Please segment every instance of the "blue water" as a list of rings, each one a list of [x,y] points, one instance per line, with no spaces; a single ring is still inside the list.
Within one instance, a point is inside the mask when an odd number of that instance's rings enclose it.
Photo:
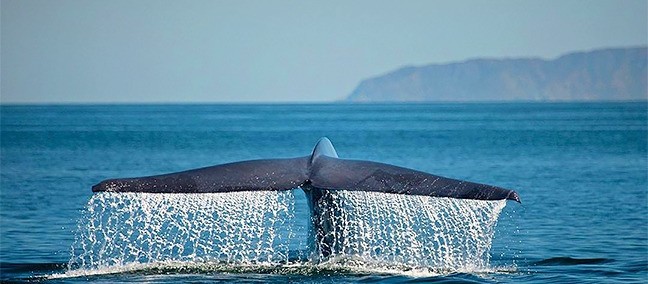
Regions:
[[[135,282],[236,281],[245,280],[263,282],[394,282],[423,281],[488,283],[495,282],[521,283],[530,282],[613,282],[624,283],[648,281],[648,149],[647,107],[645,103],[475,104],[293,105],[189,105],[1,106],[0,197],[0,280]],[[484,273],[452,272],[436,276],[392,273],[372,273],[341,269],[315,268],[289,270],[220,268],[153,269],[49,280],[48,275],[65,273],[77,231],[77,222],[92,195],[90,186],[106,178],[158,174],[247,159],[305,156],[320,136],[329,136],[341,157],[378,161],[412,168],[444,176],[486,183],[517,190],[522,198],[522,205],[509,201],[499,219],[491,252],[492,270]],[[306,221],[308,215],[296,215]]]

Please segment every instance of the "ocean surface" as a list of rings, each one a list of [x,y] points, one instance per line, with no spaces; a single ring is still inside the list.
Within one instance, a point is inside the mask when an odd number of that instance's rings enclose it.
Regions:
[[[0,281],[84,282],[144,282],[157,283],[223,281],[326,283],[330,282],[549,283],[648,283],[648,112],[646,103],[508,103],[484,104],[158,105],[84,105],[24,106],[4,105],[0,107]],[[432,251],[417,259],[395,256],[388,265],[350,258],[324,263],[309,263],[305,225],[310,219],[303,194],[295,193],[174,197],[92,194],[91,186],[106,178],[153,175],[248,159],[308,156],[319,137],[330,137],[340,157],[377,161],[416,169],[444,176],[516,189],[523,203],[508,202],[491,206],[487,213],[494,217],[492,240],[478,234],[470,237],[483,241],[477,247],[486,249],[480,267],[464,262],[472,252],[454,249],[453,253],[468,255],[447,263]],[[216,244],[217,239],[237,249],[218,261],[198,261],[200,253],[214,252],[208,247],[160,246],[154,255],[132,259],[133,250],[154,250],[148,242],[156,237],[153,226],[167,218],[175,219],[174,239],[158,241],[174,243],[183,234],[200,239],[192,244]],[[451,200],[435,201],[398,196],[373,198],[378,222],[389,219],[394,225],[419,213],[412,210],[434,204],[436,210],[443,210]],[[395,237],[378,249],[366,248],[377,255],[395,248],[407,250],[412,238],[434,238],[423,218],[412,221],[418,231],[404,225],[391,228],[383,238]],[[258,233],[257,240],[273,240],[251,252],[238,245],[250,242],[244,232],[222,220],[237,222]],[[371,197],[366,197],[346,204],[360,216]],[[458,225],[482,204],[454,212]],[[272,255],[272,246],[282,245],[282,233],[298,240]],[[213,222],[200,211],[219,215],[219,222]],[[294,223],[289,231],[280,226],[287,220]],[[350,237],[365,237],[361,231],[350,231]],[[265,210],[271,213],[255,217],[248,214]],[[167,208],[159,214],[145,215],[157,208]],[[241,259],[254,260],[252,265],[237,263]],[[448,238],[468,238],[463,233]],[[286,261],[272,259],[280,254]],[[399,228],[409,228],[406,236]]]

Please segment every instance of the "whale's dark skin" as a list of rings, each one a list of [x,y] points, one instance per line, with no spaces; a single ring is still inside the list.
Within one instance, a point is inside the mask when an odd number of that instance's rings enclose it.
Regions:
[[[159,193],[208,193],[267,190],[287,190],[308,186],[314,188],[333,190],[368,191],[388,193],[485,200],[499,200],[506,199],[520,202],[518,194],[514,191],[494,186],[447,178],[397,166],[369,161],[339,159],[328,138],[321,138],[310,156],[284,159],[268,159],[237,162],[167,174],[135,178],[107,179],[92,187],[92,192],[136,192]]]
[[[514,191],[494,186],[447,178],[397,166],[369,161],[340,159],[328,138],[320,138],[311,155],[297,158],[252,160],[225,164],[167,174],[135,178],[108,179],[92,187],[92,192],[133,192],[156,193],[211,193],[266,190],[271,191],[301,188],[305,191],[312,214],[312,233],[321,255],[328,256],[336,251],[326,239],[329,230],[331,214],[338,214],[336,208],[320,208],[322,204],[333,204],[324,199],[331,198],[330,191],[341,190],[379,192],[386,193],[483,200],[512,200],[520,202],[518,194]]]

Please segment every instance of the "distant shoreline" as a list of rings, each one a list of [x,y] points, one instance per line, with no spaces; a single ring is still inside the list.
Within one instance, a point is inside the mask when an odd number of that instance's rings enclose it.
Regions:
[[[648,99],[646,100],[632,100],[624,101],[620,100],[616,101],[611,100],[591,101],[490,101],[424,101],[420,102],[402,101],[390,101],[358,102],[337,101],[329,102],[142,102],[114,103],[67,103],[0,103],[0,107],[28,107],[32,106],[36,107],[53,106],[207,106],[211,105],[218,106],[224,106],[228,105],[235,106],[262,106],[285,105],[346,105],[350,106],[355,105],[442,105],[474,105],[478,104],[487,105],[520,104],[636,104],[641,103],[648,104]]]
[[[343,100],[353,102],[398,101],[606,101],[648,100],[648,47],[637,47],[600,49],[583,52],[571,52],[550,60],[530,57],[526,58],[479,58],[442,64],[433,64],[418,66],[407,66],[361,81],[352,93]]]

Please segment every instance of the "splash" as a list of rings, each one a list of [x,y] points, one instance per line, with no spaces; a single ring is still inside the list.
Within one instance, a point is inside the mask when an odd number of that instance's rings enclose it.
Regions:
[[[249,192],[197,194],[106,193],[95,194],[88,203],[86,212],[79,225],[79,231],[72,249],[72,257],[68,265],[69,269],[89,269],[101,267],[121,266],[131,263],[146,263],[172,261],[191,262],[270,263],[288,261],[290,245],[289,240],[293,239],[293,232],[286,222],[293,219],[292,210],[294,202],[291,191],[274,192],[263,191],[259,192]]]
[[[498,217],[506,201],[485,201],[349,191],[326,191],[330,196],[317,204],[328,218],[311,218],[307,216],[295,216],[296,207],[306,202],[291,191],[243,192],[199,194],[119,193],[98,193],[91,198],[80,222],[66,276],[71,276],[139,270],[143,267],[170,267],[201,267],[210,271],[270,271],[274,273],[284,273],[327,270],[358,273],[388,273],[426,271],[425,275],[453,272],[477,272],[489,270],[490,249]],[[334,245],[334,254],[324,257],[313,237],[322,219],[327,219],[330,230],[326,231],[328,242]],[[314,221],[310,230],[298,221],[305,219]]]
[[[496,223],[500,213],[506,204],[504,200],[498,201],[467,200],[448,198],[438,198],[423,196],[388,194],[373,192],[327,191],[328,197],[320,199],[319,208],[328,208],[336,211],[328,213],[332,218],[321,218],[319,222],[331,222],[318,226],[331,228],[325,237],[327,243],[316,247],[331,245],[337,258],[358,260],[362,262],[378,262],[390,265],[401,265],[411,267],[431,267],[443,270],[480,270],[489,268],[490,251]]]

